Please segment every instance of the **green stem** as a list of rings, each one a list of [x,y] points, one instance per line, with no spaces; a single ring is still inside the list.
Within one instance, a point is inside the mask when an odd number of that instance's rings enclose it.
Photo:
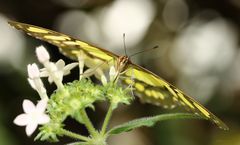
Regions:
[[[74,139],[76,139],[84,141],[89,141],[89,138],[78,134],[72,132],[65,129],[60,129],[60,134],[70,137]]]
[[[97,134],[97,132],[92,124],[92,123],[89,118],[85,110],[86,109],[81,109],[80,112],[81,116],[83,120],[84,124],[88,130],[89,132],[92,136],[96,136]]]
[[[113,105],[112,102],[105,117],[101,131],[101,135],[104,135],[106,132],[107,127],[109,123],[110,119],[112,115],[112,113],[114,109],[113,110]]]

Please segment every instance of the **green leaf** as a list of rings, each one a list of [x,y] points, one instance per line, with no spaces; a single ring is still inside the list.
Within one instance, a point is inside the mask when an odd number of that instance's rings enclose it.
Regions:
[[[127,132],[139,127],[144,127],[142,126],[150,127],[154,125],[158,122],[166,120],[175,119],[205,119],[203,118],[202,118],[197,115],[192,114],[188,113],[174,113],[172,114],[164,114],[158,115],[151,117],[146,117],[138,119],[133,120],[129,122],[121,124],[121,125],[116,126],[110,130],[109,129],[108,134],[112,135],[114,134],[118,134],[123,132]]]
[[[74,143],[69,143],[65,145],[90,145],[86,142],[72,142]]]

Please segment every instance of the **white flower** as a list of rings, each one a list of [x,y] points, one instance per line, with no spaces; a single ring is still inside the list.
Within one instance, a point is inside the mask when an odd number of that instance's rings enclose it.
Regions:
[[[48,77],[48,80],[51,84],[54,80],[55,84],[57,82],[62,82],[63,76],[70,74],[70,70],[77,66],[79,64],[77,63],[72,63],[65,66],[65,62],[61,59],[59,60],[55,63],[55,64],[51,62],[46,66],[48,68],[45,68],[41,69],[40,76],[43,77]]]
[[[111,66],[109,71],[109,75],[110,81],[114,81],[114,80],[116,76],[116,71],[114,66]]]
[[[41,98],[42,99],[48,98],[45,87],[44,86],[41,79],[40,78],[40,73],[38,68],[36,64],[34,63],[35,64],[30,64],[27,66],[28,70],[28,74],[29,76],[28,81],[32,88],[37,91],[39,95]]]
[[[113,66],[111,66],[109,70],[109,82],[113,82],[117,74],[116,73],[115,67]],[[107,83],[107,79],[105,75],[103,74],[105,73],[99,73],[101,76],[101,81],[103,85],[106,85]]]
[[[111,66],[109,70],[109,82],[113,82],[116,76],[116,71],[114,66]],[[103,74],[105,73],[99,73],[101,76],[101,81],[103,85],[106,85],[107,83],[107,79],[105,75]]]
[[[29,79],[30,77],[31,79],[40,77],[40,73],[38,67],[35,63],[31,64],[28,64],[27,68],[28,72]]]
[[[83,76],[84,64],[84,58],[79,56],[78,58],[79,66],[79,80],[81,80]]]
[[[79,63],[72,63],[68,65],[65,66],[65,62],[62,60],[60,60],[55,63],[51,62],[50,59],[49,53],[47,51],[43,46],[40,46],[36,48],[36,53],[39,61],[43,64],[45,68],[41,69],[40,76],[43,77],[48,77],[48,81],[51,83],[54,82],[57,86],[58,89],[62,89],[64,87],[62,82],[63,76],[69,74],[71,69],[75,67]]]
[[[106,85],[107,83],[107,79],[104,74],[103,76],[102,74],[101,79],[101,81],[103,85]]]
[[[43,99],[38,102],[36,106],[29,100],[24,100],[23,103],[23,109],[25,113],[18,115],[14,120],[14,124],[18,125],[19,126],[26,126],[26,129],[25,129],[27,136],[31,136],[31,135],[36,129],[38,125],[40,125],[48,123],[50,120],[49,116],[48,115],[44,113],[47,106],[47,99]]]
[[[43,63],[47,61],[49,61],[50,57],[48,52],[44,46],[40,46],[36,48],[36,52],[38,59],[41,63]]]

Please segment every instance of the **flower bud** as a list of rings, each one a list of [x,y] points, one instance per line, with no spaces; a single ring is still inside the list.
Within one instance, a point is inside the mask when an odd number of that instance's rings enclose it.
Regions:
[[[115,67],[113,66],[111,66],[109,71],[110,81],[113,81],[115,77],[116,73]]]
[[[28,71],[28,74],[29,78],[33,79],[34,78],[39,78],[40,77],[40,73],[38,67],[34,62],[32,65],[30,63],[27,67]]]
[[[43,63],[47,61],[49,61],[50,57],[48,52],[44,46],[40,46],[36,48],[36,52],[38,59],[41,63]]]

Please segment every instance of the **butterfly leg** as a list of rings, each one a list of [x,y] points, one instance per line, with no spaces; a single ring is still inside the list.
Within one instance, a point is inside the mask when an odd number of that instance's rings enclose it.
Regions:
[[[134,75],[133,70],[131,71],[130,82],[127,88],[130,88],[132,96],[134,97],[134,91],[133,93],[134,88],[135,87],[133,87],[135,83],[134,78],[135,78]],[[122,75],[122,78],[129,79],[129,76],[123,77]],[[126,72],[126,71],[123,72],[119,74],[122,74]]]
[[[133,86],[135,83],[134,79],[135,77],[132,69],[131,72],[131,79],[132,83],[130,84],[132,96],[134,97],[134,95],[133,88],[134,90]]]
[[[85,77],[90,77],[91,75],[95,75],[96,78],[101,80],[101,76],[102,78],[104,76],[105,78],[104,73],[102,69],[100,69],[103,65],[107,64],[110,65],[110,63],[112,60],[113,59],[106,61],[102,61],[102,62],[97,64],[95,67],[89,68],[83,73],[81,74]]]
[[[83,74],[83,71],[81,75],[85,76],[83,77],[88,77],[95,74],[96,72],[101,75],[104,75],[102,70],[99,68],[102,66],[107,62],[105,61],[103,61],[103,62],[92,68],[88,68]]]

